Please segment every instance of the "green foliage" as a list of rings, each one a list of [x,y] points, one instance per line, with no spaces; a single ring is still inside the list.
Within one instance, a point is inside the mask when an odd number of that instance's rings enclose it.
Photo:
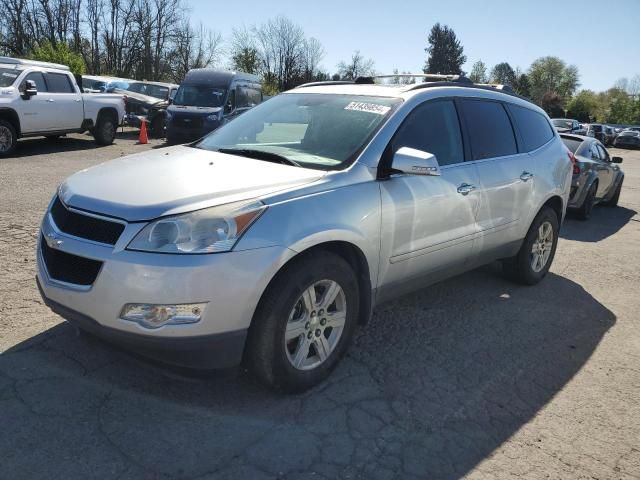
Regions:
[[[567,66],[566,63],[557,57],[549,56],[539,58],[532,63],[528,73],[532,98],[536,103],[541,104],[543,97],[549,98],[550,95],[558,95],[563,102],[567,103],[575,91],[579,84],[579,77],[577,68],[572,65]]]
[[[263,95],[268,96],[274,96],[279,94],[280,90],[278,89],[278,85],[276,81],[263,80],[262,84],[263,94]]]
[[[558,93],[549,92],[544,94],[540,100],[539,106],[545,110],[550,117],[565,117],[564,100]]]
[[[502,62],[494,66],[491,72],[491,82],[499,84],[508,85],[513,86],[516,81],[516,74],[510,64],[506,62]]]
[[[530,84],[528,76],[524,73],[523,73],[516,77],[516,82],[512,85],[515,91],[520,95],[526,97],[530,97],[531,93],[530,88]]]
[[[34,60],[37,60],[56,63],[66,65],[70,68],[72,73],[81,75],[85,73],[86,69],[85,62],[82,56],[72,51],[68,44],[62,42],[58,43],[42,42],[34,48],[29,57]]]
[[[479,60],[473,64],[471,72],[469,76],[470,80],[475,83],[487,83],[488,81],[487,72],[487,68],[485,64],[482,60]]]
[[[600,102],[596,93],[590,90],[582,90],[575,95],[569,102],[567,106],[567,117],[577,120],[584,123],[588,123],[594,121],[596,118],[596,113],[600,107]]]
[[[464,50],[454,31],[446,25],[442,26],[437,22],[431,29],[428,39],[429,45],[424,49],[429,55],[424,68],[424,73],[437,74],[462,74],[461,66],[466,62],[466,57],[463,52]]]
[[[258,50],[252,47],[244,47],[237,50],[232,56],[231,61],[232,69],[251,74],[256,74],[259,72],[260,62],[260,58]]]

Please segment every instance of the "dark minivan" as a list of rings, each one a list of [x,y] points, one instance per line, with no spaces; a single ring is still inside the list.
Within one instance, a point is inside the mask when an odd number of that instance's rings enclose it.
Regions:
[[[189,71],[180,86],[171,104],[167,110],[167,142],[172,144],[193,141],[203,136],[247,110],[262,102],[263,97],[261,84],[258,76],[241,72],[221,71],[210,69],[194,69]]]

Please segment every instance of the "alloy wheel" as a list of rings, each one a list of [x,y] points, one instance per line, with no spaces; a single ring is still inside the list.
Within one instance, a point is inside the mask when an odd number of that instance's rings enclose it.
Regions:
[[[311,370],[325,362],[333,352],[338,344],[343,332],[346,320],[347,307],[345,293],[338,283],[332,280],[321,280],[308,287],[296,302],[289,316],[285,331],[284,345],[287,358],[293,367],[300,370]]]
[[[553,227],[550,222],[546,221],[539,226],[537,236],[533,243],[531,253],[531,267],[533,271],[537,273],[543,270],[547,263],[553,249],[554,235]]]
[[[10,150],[12,143],[12,134],[8,127],[4,126],[0,126],[0,152],[6,152]]]

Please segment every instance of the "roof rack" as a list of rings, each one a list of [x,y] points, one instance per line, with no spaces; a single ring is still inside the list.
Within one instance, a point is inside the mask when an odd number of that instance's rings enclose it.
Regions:
[[[33,66],[49,68],[61,70],[70,71],[69,67],[65,65],[33,60],[25,59],[21,59],[9,57],[0,56],[0,64],[9,64],[16,65]]]
[[[337,85],[352,84],[356,83],[354,81],[346,80],[338,80],[334,81],[323,81],[311,82],[305,83],[295,87],[293,88],[298,88],[314,86],[333,85]]]
[[[430,82],[443,81],[465,83],[473,83],[468,78],[462,75],[457,75],[449,74],[445,75],[441,74],[387,74],[383,75],[363,76],[356,78],[355,83],[358,84],[368,84],[375,83],[375,79],[396,78],[420,78],[424,79],[424,82]]]

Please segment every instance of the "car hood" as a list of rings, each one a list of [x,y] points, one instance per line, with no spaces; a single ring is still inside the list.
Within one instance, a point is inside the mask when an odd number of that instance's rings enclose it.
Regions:
[[[184,146],[177,146],[124,157],[83,170],[69,177],[59,188],[59,195],[65,204],[78,208],[131,221],[142,221],[233,202],[260,198],[267,195],[301,186],[319,180],[326,172],[273,163]]]
[[[161,106],[168,106],[169,102],[166,100],[158,99],[158,98],[142,94],[136,92],[132,92],[127,90],[115,89],[114,92],[121,94],[127,98],[127,101],[131,101],[142,104],[146,106],[154,107]]]

